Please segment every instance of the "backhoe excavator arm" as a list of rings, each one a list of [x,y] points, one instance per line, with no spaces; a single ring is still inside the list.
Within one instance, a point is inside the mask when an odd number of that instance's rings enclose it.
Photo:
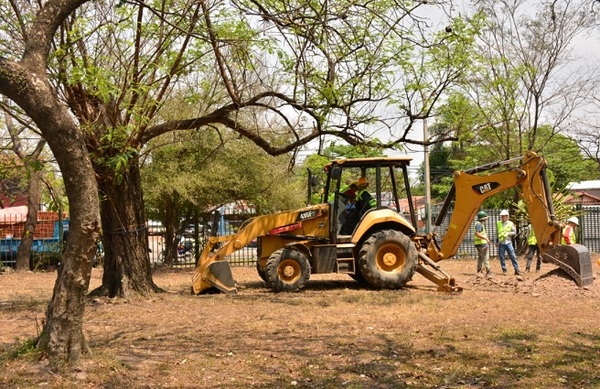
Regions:
[[[435,223],[437,229],[443,220],[451,202],[455,201],[452,215],[440,250],[431,245],[428,249],[428,256],[436,262],[454,256],[463,240],[484,200],[496,194],[517,186],[521,188],[523,199],[527,205],[532,223],[538,239],[545,247],[554,244],[558,244],[560,240],[560,224],[556,222],[550,194],[545,174],[546,162],[542,157],[530,151],[523,157],[482,166],[464,171],[455,171],[454,176],[454,184]],[[522,159],[522,164],[517,168],[501,172],[485,175],[472,174],[513,163]]]
[[[455,201],[452,215],[440,249],[434,238],[430,239],[427,248],[427,255],[435,262],[452,257],[456,254],[483,201],[491,196],[517,186],[521,188],[521,196],[528,208],[529,215],[541,252],[546,260],[557,264],[573,277],[581,287],[593,281],[589,251],[582,246],[568,247],[560,245],[562,225],[556,220],[548,181],[545,173],[546,161],[534,152],[528,152],[525,156],[478,167],[464,171],[455,171],[454,176],[454,184],[435,223],[436,228],[440,226],[452,201]],[[520,166],[506,171],[485,175],[475,175],[477,173],[517,162],[521,161]]]

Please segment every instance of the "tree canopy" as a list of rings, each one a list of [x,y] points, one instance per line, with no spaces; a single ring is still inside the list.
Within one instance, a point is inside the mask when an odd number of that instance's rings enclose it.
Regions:
[[[492,162],[515,158],[530,150],[544,154],[556,178],[557,188],[570,182],[582,180],[591,171],[597,171],[597,167],[587,161],[578,144],[577,127],[569,124],[581,122],[581,117],[589,114],[580,108],[594,96],[600,82],[597,63],[589,62],[585,70],[577,63],[573,51],[574,43],[597,27],[597,15],[588,3],[575,0],[535,2],[485,1],[474,3],[474,14],[479,18],[481,29],[475,41],[478,49],[468,74],[461,85],[453,91],[436,111],[436,120],[432,127],[432,140],[439,134],[453,133],[456,137],[455,141],[435,144],[432,149],[430,161],[432,192],[436,197],[444,197],[452,181],[448,171],[466,169]],[[489,200],[505,206],[516,201],[516,193],[508,192]]]
[[[266,213],[295,208],[303,204],[304,190],[298,190],[298,179],[289,173],[290,155],[272,157],[246,139],[235,136],[208,131],[165,135],[150,143],[149,152],[142,169],[142,178],[146,208],[148,217],[159,220],[164,217],[166,198],[177,199],[174,203],[181,219],[190,222],[193,215],[210,212],[224,204],[238,200],[245,200],[260,213]],[[153,149],[152,145],[163,141],[166,136],[170,143]]]

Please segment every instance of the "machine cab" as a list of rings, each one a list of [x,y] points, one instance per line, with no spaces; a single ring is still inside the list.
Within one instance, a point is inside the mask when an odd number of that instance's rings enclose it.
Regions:
[[[404,229],[414,233],[414,228],[417,224],[417,218],[410,190],[408,170],[411,158],[403,157],[376,157],[372,158],[338,159],[325,166],[327,176],[324,193],[325,199],[331,206],[331,236],[337,236],[339,241],[354,235],[367,216],[377,210],[391,210],[400,215]],[[393,221],[376,217],[377,223]]]

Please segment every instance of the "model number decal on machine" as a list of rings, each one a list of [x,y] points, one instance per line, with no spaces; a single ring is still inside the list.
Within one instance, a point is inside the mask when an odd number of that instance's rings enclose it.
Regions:
[[[302,221],[302,220],[306,220],[312,218],[313,218],[319,215],[319,210],[317,209],[313,209],[315,210],[311,210],[302,212],[299,213],[297,220]]]
[[[500,186],[501,185],[497,182],[486,182],[488,183],[484,183],[471,186],[475,192],[479,194],[484,194]]]

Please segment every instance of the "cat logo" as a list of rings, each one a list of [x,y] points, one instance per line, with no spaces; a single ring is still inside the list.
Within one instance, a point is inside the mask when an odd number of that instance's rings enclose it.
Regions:
[[[479,184],[473,186],[472,189],[478,194],[484,194],[490,191],[499,187],[501,185],[497,182],[489,182],[485,183]]]

